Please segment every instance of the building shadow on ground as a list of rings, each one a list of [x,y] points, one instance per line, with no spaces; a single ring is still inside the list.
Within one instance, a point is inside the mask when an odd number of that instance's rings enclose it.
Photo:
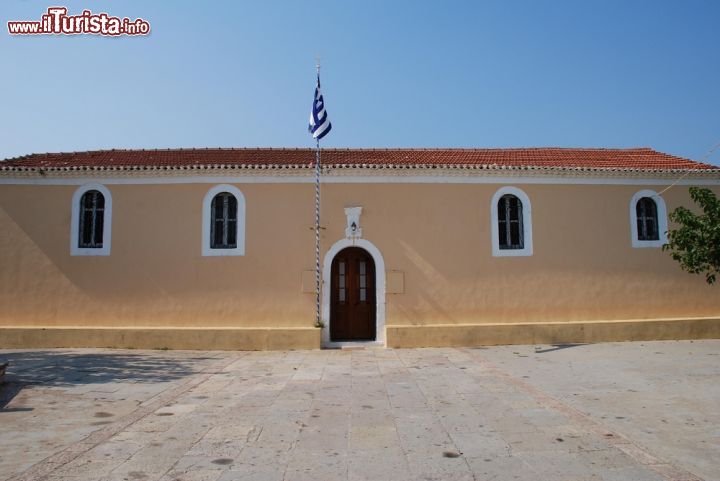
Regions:
[[[26,386],[37,385],[45,387],[68,387],[86,384],[120,382],[146,383],[167,382],[187,377],[201,370],[211,358],[202,356],[180,357],[158,353],[130,353],[126,351],[96,353],[84,353],[76,351],[58,350],[39,350],[35,351],[0,352],[0,362],[10,361],[4,381],[0,385],[0,409],[2,409]]]
[[[550,346],[552,347],[541,349],[535,349],[534,353],[539,354],[551,352],[569,348],[581,346],[585,345],[585,343],[568,343],[566,344],[554,344]]]

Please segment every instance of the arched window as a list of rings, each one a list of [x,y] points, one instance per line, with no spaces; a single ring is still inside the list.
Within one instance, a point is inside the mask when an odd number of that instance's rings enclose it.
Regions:
[[[635,194],[630,201],[631,242],[633,247],[660,247],[667,242],[667,219],[665,202],[662,197],[652,190],[643,190]]]
[[[656,203],[650,197],[643,197],[636,203],[636,209],[638,240],[644,241],[659,240],[658,226],[657,209]]]
[[[532,235],[531,204],[528,196],[520,189],[508,186],[498,190],[492,198],[491,207],[491,237],[492,252],[494,257],[511,256],[529,256],[533,254]]]
[[[213,198],[211,206],[211,249],[233,249],[237,247],[237,199],[231,194],[227,192],[223,192],[218,194]]]
[[[501,197],[498,202],[498,236],[499,248],[503,250],[508,249],[522,249],[524,246],[524,237],[522,215],[522,202],[515,195],[507,194]]]
[[[245,222],[245,200],[241,190],[231,185],[224,184],[212,187],[206,194],[203,201],[202,238],[202,248],[201,252],[203,256],[244,256]]]
[[[89,190],[82,195],[80,202],[79,234],[78,239],[78,248],[102,248],[103,244],[103,235],[104,215],[105,199],[102,193],[97,190]]]
[[[112,210],[112,197],[110,191],[104,186],[100,184],[86,184],[77,189],[73,196],[71,210],[71,256],[101,256],[110,254]]]

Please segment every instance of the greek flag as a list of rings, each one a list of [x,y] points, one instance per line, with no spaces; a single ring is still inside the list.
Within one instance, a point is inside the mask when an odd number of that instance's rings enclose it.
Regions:
[[[332,126],[324,106],[324,102],[320,87],[320,80],[318,74],[317,82],[312,110],[309,121],[309,125],[308,129],[314,139],[320,140],[331,130]]]

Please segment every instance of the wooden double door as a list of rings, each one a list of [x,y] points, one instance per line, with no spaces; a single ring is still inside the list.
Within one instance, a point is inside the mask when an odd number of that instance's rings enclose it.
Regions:
[[[330,336],[332,341],[364,341],[376,339],[376,284],[375,265],[373,259],[367,251],[356,247],[349,247],[339,252],[333,260],[331,271],[331,291]]]

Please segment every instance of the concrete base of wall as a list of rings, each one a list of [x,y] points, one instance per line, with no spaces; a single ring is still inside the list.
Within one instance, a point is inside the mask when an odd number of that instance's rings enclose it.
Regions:
[[[0,327],[0,348],[79,348],[90,347],[156,349],[223,350],[282,350],[319,349],[321,344],[321,330],[316,328],[98,328],[76,327]]]
[[[626,320],[579,322],[496,324],[427,325],[423,326],[404,325],[387,327],[387,346],[398,348],[429,347],[450,347],[496,345],[529,344],[590,343],[599,342],[696,339],[713,339],[720,338],[720,318],[692,318],[682,319]]]
[[[708,318],[602,321],[580,322],[493,324],[426,325],[422,326],[406,325],[387,326],[387,346],[392,348],[480,346],[485,345],[586,343],[600,342],[691,339],[720,339],[720,317]],[[248,350],[282,350],[319,349],[321,345],[321,330],[314,328],[98,328],[76,327],[12,327],[0,327],[0,348],[70,348],[93,347],[151,349]]]

